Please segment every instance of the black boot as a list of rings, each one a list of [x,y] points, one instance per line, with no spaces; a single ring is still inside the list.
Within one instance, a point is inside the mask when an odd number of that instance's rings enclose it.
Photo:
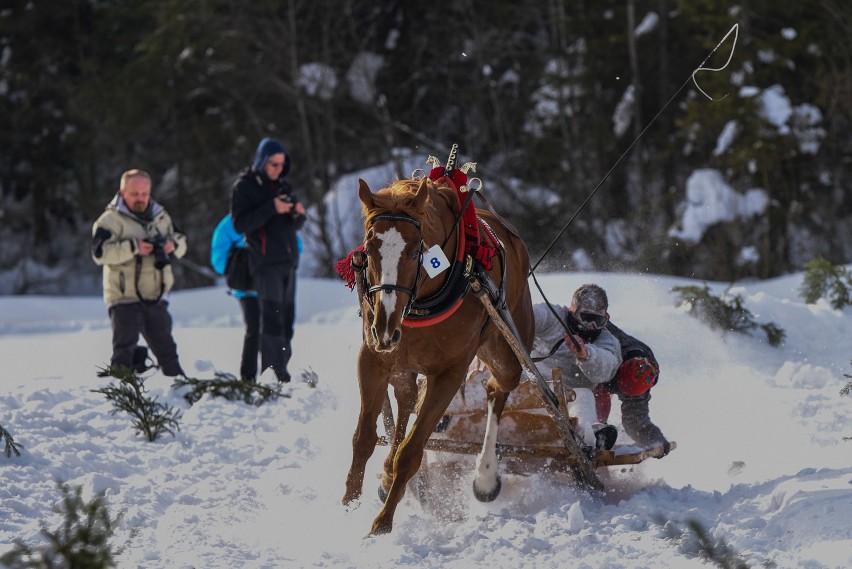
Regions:
[[[597,424],[592,427],[595,435],[595,446],[597,450],[611,450],[614,446],[617,439],[618,433],[617,429],[613,425],[605,424]]]
[[[136,373],[143,373],[155,367],[155,362],[149,356],[147,347],[137,345],[133,351],[132,370]]]

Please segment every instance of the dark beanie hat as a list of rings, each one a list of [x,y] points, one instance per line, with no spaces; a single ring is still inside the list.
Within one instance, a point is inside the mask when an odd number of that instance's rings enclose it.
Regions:
[[[283,145],[278,141],[272,138],[267,138],[262,139],[258,145],[253,163],[253,167],[257,172],[262,172],[267,160],[273,155],[281,153],[285,153],[285,163],[281,175],[285,175],[289,172],[290,166],[290,160]]]

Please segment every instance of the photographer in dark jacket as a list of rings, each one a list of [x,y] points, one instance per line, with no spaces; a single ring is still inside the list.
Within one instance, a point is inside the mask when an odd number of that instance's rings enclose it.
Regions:
[[[291,168],[290,159],[281,142],[265,137],[259,144],[251,167],[240,172],[232,190],[231,211],[235,229],[246,236],[250,253],[249,260],[253,281],[259,297],[261,309],[261,373],[271,367],[280,383],[291,381],[287,366],[292,354],[291,345],[295,312],[296,271],[299,257],[296,232],[305,224],[305,209],[294,194],[291,186],[285,179]]]

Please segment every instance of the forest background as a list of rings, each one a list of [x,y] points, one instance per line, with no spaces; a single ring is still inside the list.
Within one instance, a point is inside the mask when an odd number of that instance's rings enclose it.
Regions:
[[[352,245],[339,238],[323,197],[344,174],[387,163],[402,167],[403,157],[435,155],[444,160],[452,143],[458,143],[464,159],[476,161],[489,198],[520,229],[536,261],[620,157],[626,156],[553,246],[540,270],[611,270],[665,274],[720,281],[771,277],[799,270],[818,255],[836,264],[852,262],[852,4],[846,0],[595,0],[408,2],[401,0],[67,0],[3,0],[0,9],[0,294],[97,294],[100,270],[90,260],[91,225],[117,190],[120,173],[134,166],[151,172],[155,195],[190,238],[190,253],[178,269],[180,287],[210,285],[206,271],[211,231],[228,209],[229,189],[239,169],[248,165],[260,137],[282,139],[294,162],[290,180],[312,212],[303,235],[317,259],[315,276],[327,276]],[[688,189],[697,172],[709,173],[744,205],[721,204],[722,215],[697,236],[681,230],[690,207],[714,208]],[[711,102],[689,78],[735,23],[739,25],[737,46],[729,65],[721,72],[702,72],[695,76]],[[705,64],[721,68],[731,51],[732,36]]]

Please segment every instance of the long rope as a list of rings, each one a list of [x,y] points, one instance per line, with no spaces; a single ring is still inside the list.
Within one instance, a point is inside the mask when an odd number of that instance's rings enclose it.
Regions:
[[[545,303],[551,312],[562,325],[571,341],[579,348],[576,341],[573,337],[574,331],[569,330],[567,323],[563,322],[552,305],[547,298],[535,276],[535,270],[581,211],[650,127],[685,87],[692,80],[698,91],[712,101],[716,101],[697,85],[696,74],[702,71],[719,72],[725,69],[731,61],[735,50],[738,38],[738,24],[734,24],[732,27],[703,60],[643,129],[635,138],[629,146],[620,156],[577,209],[565,225],[542,254],[538,261],[531,267],[530,274]],[[734,34],[733,44],[728,59],[721,68],[712,68],[704,67],[707,62],[732,33]]]
[[[531,275],[570,225],[607,179],[629,153],[639,140],[670,104],[686,86],[690,81],[694,82],[698,90],[712,101],[715,100],[699,87],[694,75],[701,71],[717,72],[724,70],[732,59],[738,36],[738,24],[734,24],[732,28],[695,69],[636,137],[629,146],[620,156],[577,209],[565,225],[542,254],[538,261],[530,269]],[[734,43],[728,61],[719,69],[703,67],[706,63],[732,33],[735,33]]]

